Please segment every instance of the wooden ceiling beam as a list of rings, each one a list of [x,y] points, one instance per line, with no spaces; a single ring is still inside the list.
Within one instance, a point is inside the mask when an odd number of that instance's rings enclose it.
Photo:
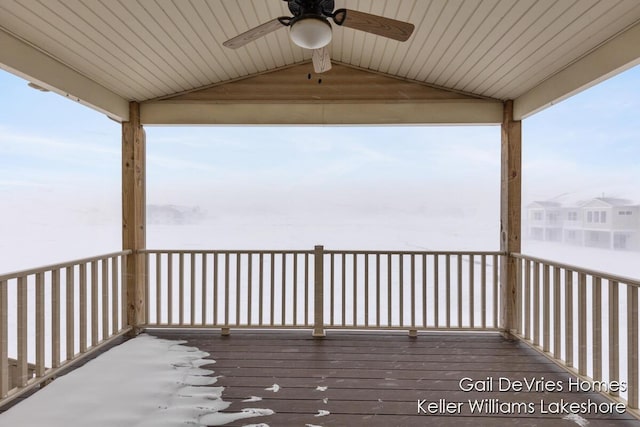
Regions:
[[[514,120],[521,120],[543,109],[548,107],[599,83],[640,63],[640,22],[624,31],[544,81],[519,97],[514,102]]]
[[[421,124],[456,124],[498,124],[502,122],[503,104],[497,101],[474,99],[456,99],[452,100],[433,100],[413,102],[377,102],[355,103],[351,102],[329,103],[316,102],[312,103],[222,103],[183,101],[160,101],[141,104],[141,120],[144,125],[314,125],[377,125],[396,124],[400,125]]]
[[[129,121],[129,102],[125,99],[57,60],[6,32],[0,29],[0,68],[5,70],[39,86],[97,110],[118,121]]]

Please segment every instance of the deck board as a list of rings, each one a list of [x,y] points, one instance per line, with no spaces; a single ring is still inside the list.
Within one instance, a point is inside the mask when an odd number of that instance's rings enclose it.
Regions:
[[[332,331],[324,339],[313,339],[308,331],[259,331],[237,330],[227,337],[221,336],[218,331],[152,331],[148,333],[164,338],[186,340],[187,344],[208,352],[215,363],[209,366],[218,378],[216,386],[224,386],[223,399],[232,403],[225,412],[238,412],[245,408],[267,408],[276,412],[272,415],[241,420],[227,425],[242,426],[254,423],[266,423],[271,426],[382,426],[465,425],[577,426],[575,421],[563,418],[566,414],[544,414],[541,410],[540,400],[547,404],[563,400],[570,402],[609,402],[596,392],[571,392],[566,389],[569,374],[523,343],[507,341],[497,334],[475,333],[422,333],[414,340],[405,334]],[[533,403],[534,412],[517,415],[497,413],[472,414],[468,407],[468,400],[496,399],[506,403]],[[563,382],[563,392],[497,391],[499,377],[515,380],[538,378]],[[580,415],[594,426],[637,426],[639,421],[628,414],[595,413]],[[418,400],[436,401],[462,402],[462,412],[451,415],[419,414]],[[494,391],[460,391],[459,382],[464,376],[478,380],[494,377]],[[277,383],[280,389],[277,393],[266,389]],[[243,402],[253,396],[263,399],[257,402]],[[317,416],[320,410],[329,411],[329,415]]]

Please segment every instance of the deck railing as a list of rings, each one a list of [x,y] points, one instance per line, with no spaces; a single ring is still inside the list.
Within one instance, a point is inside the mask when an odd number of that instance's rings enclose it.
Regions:
[[[495,330],[498,326],[498,271],[500,252],[357,251],[325,250],[321,245],[311,250],[259,251],[252,250],[220,251],[145,250],[147,271],[147,327],[219,327],[226,331],[230,328],[314,328],[314,335],[324,335],[324,329],[405,329],[411,332],[430,329]]]
[[[505,254],[498,252],[352,251],[326,250],[320,245],[311,250],[258,251],[254,250],[144,250],[146,305],[144,328],[220,328],[226,334],[232,328],[308,328],[321,337],[327,329],[401,329],[413,335],[419,330],[498,330],[499,303],[498,266]],[[131,251],[124,251],[0,276],[0,402],[6,402],[55,376],[58,371],[128,332],[125,271]],[[518,260],[517,307],[517,334],[524,340],[597,387],[607,387],[612,398],[624,400],[630,408],[638,408],[639,380],[638,281],[519,254],[510,254]]]
[[[94,257],[12,273],[0,275],[0,402],[5,402],[54,377],[59,370],[84,357],[129,330],[126,324],[126,295],[124,275],[128,250]]]
[[[630,408],[638,408],[639,378],[638,349],[638,289],[640,281],[519,254],[512,254],[519,261],[518,276],[518,333],[520,337],[559,362],[587,382],[599,388],[606,388],[611,397],[625,401]]]

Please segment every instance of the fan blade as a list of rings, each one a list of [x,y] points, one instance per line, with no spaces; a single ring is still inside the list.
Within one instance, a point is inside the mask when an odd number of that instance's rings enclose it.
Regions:
[[[331,64],[329,50],[326,46],[321,48],[312,50],[312,60],[315,72],[319,74],[331,70]]]
[[[281,28],[285,26],[276,18],[251,29],[239,35],[228,40],[223,43],[224,46],[233,49],[239,48],[255,40]]]
[[[347,9],[342,9],[335,12],[337,18],[344,10],[344,18],[339,25],[371,33],[396,40],[401,41],[406,41],[411,35],[415,28],[413,24],[363,12]]]

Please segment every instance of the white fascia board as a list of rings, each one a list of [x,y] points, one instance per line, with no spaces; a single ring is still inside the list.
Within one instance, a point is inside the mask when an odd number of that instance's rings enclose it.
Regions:
[[[520,120],[601,82],[640,63],[640,24],[636,24],[565,68],[514,100],[514,119]]]
[[[69,98],[103,113],[117,121],[129,121],[129,104],[127,100],[53,58],[1,29],[0,30],[0,68],[36,84],[44,88]]]

